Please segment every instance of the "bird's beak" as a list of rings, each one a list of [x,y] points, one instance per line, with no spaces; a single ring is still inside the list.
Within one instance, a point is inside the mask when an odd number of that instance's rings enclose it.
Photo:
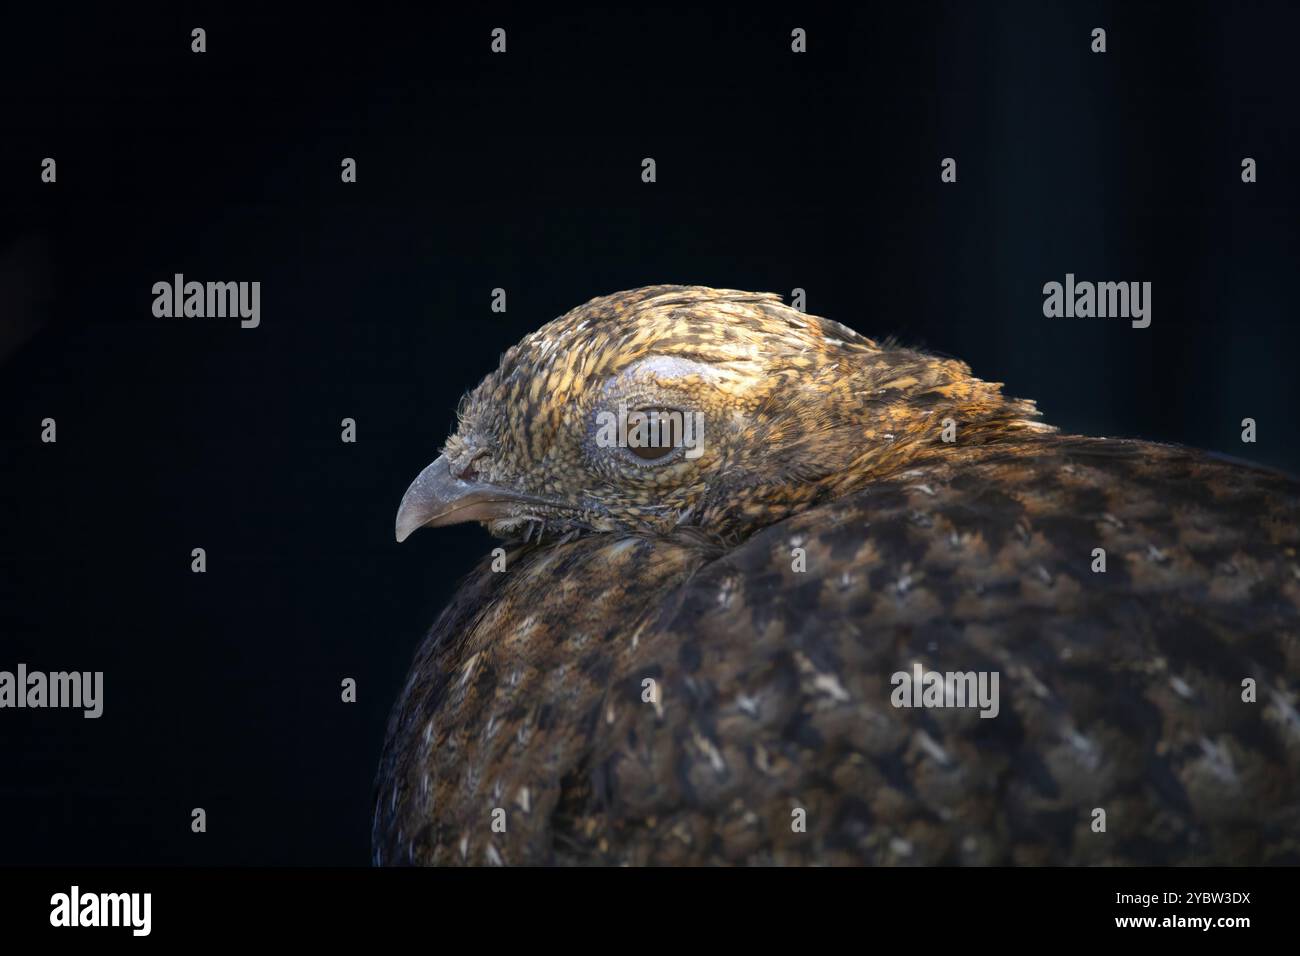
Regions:
[[[487,521],[507,516],[512,507],[531,498],[489,484],[458,479],[452,473],[446,456],[439,456],[420,473],[405,492],[397,513],[395,526],[396,540],[402,542],[419,527],[436,527],[471,521]]]

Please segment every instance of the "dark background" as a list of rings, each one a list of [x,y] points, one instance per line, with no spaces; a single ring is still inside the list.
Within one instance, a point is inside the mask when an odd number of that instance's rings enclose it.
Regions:
[[[423,532],[397,547],[393,517],[405,485],[438,452],[458,400],[522,334],[595,295],[663,281],[806,294],[808,309],[875,335],[959,356],[1067,430],[1184,442],[1298,469],[1295,285],[1300,257],[1300,132],[1294,4],[1027,3],[763,9],[517,10],[384,14],[368,3],[287,16],[178,5],[163,13],[4,10],[0,36],[0,669],[105,671],[105,716],[85,721],[79,711],[0,711],[0,863],[367,863],[372,782],[387,717],[416,644],[457,581],[492,544],[478,526]],[[151,286],[179,271],[191,280],[262,281],[262,326],[244,331],[235,319],[154,319]],[[1137,331],[1125,320],[1043,318],[1042,283],[1078,278],[1153,282],[1153,325]],[[508,54],[489,54],[492,27],[508,29]],[[341,157],[358,159],[358,184],[340,183]],[[1240,443],[1241,418],[1259,421],[1259,444]],[[958,159],[958,184],[939,182],[943,156]],[[809,53],[790,53],[792,27],[808,29]],[[1241,157],[1259,161],[1259,183],[1240,182]],[[1109,53],[1089,52],[1094,26],[1107,28]],[[58,183],[40,183],[42,157],[57,158]],[[208,810],[208,833],[190,833],[191,808]],[[340,442],[341,418],[357,419],[359,443]],[[190,53],[192,27],[208,30],[208,53]],[[40,443],[42,418],[57,419],[58,444]],[[207,549],[208,573],[190,573],[192,548]],[[342,678],[358,680],[359,702],[340,702]],[[658,160],[658,183],[640,182],[644,156]],[[508,290],[508,314],[489,310],[496,286]]]

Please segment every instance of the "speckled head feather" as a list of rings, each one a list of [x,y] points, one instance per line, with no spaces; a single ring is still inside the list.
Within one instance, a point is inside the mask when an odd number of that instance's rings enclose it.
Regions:
[[[688,524],[724,540],[734,540],[816,501],[852,490],[934,452],[945,418],[952,419],[966,447],[1045,429],[1032,402],[1006,399],[997,384],[980,381],[963,362],[880,345],[841,324],[786,307],[777,295],[664,284],[597,298],[547,324],[506,352],[498,368],[461,402],[458,431],[445,444],[446,467],[454,476],[520,499],[475,512],[499,536],[620,531],[660,533]],[[680,451],[652,462],[598,441],[599,415],[624,416],[629,409],[669,410],[697,416],[701,438],[698,458]]]

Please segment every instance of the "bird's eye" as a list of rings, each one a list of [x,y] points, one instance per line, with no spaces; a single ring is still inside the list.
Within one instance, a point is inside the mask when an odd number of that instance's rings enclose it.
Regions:
[[[665,460],[683,445],[683,413],[677,410],[662,408],[642,408],[628,412],[625,423],[627,450],[642,461],[653,462]]]

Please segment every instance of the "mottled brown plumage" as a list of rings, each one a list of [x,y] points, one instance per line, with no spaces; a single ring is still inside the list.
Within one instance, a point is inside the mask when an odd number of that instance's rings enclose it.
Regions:
[[[1040,423],[1033,403],[1009,399],[958,362],[879,345],[836,323],[796,312],[769,295],[664,285],[592,300],[524,339],[462,404],[459,429],[403,502],[398,537],[420,525],[479,519],[508,540],[505,571],[493,572],[490,558],[471,574],[425,638],[393,715],[378,780],[373,840],[376,863],[1300,863],[1300,577],[1297,482],[1285,475],[1173,446],[1062,435]],[[693,409],[705,414],[703,454],[649,463],[593,440],[593,418],[623,400],[630,407]],[[920,663],[925,670],[998,672],[1002,707],[991,720],[970,709],[904,709],[891,704],[891,675]],[[1256,683],[1256,702],[1242,701],[1245,678]],[[1106,832],[1093,832],[1096,808],[1106,810]],[[1106,572],[1094,572],[1095,548],[1106,550]],[[791,827],[794,810],[806,812],[806,832]]]

